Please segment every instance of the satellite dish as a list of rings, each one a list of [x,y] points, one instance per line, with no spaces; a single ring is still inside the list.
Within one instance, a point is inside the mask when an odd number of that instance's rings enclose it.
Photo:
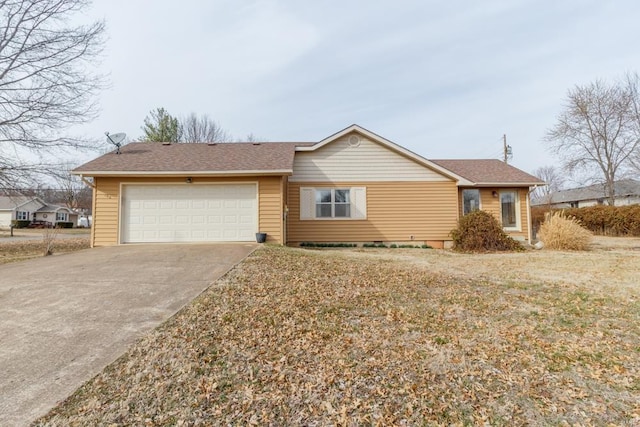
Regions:
[[[108,142],[116,146],[116,154],[120,154],[120,148],[122,144],[126,137],[126,133],[118,133],[110,135],[109,132],[104,132],[107,137]]]

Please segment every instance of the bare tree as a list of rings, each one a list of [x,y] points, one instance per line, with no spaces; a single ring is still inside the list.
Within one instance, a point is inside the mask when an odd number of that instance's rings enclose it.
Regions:
[[[243,139],[238,139],[238,142],[250,142],[257,143],[268,142],[268,139],[263,138],[257,136],[252,133],[250,133]]]
[[[559,169],[553,166],[543,166],[536,169],[533,173],[536,176],[546,183],[546,185],[539,187],[537,187],[533,194],[534,200],[547,204],[551,203],[551,194],[558,191],[563,188],[565,181],[565,177]]]
[[[571,173],[581,172],[586,173],[604,182],[605,191],[609,204],[613,205],[615,201],[615,181],[631,164],[631,159],[640,147],[640,141],[638,127],[638,77],[629,75],[626,80],[610,84],[602,80],[583,86],[576,86],[568,92],[565,108],[558,118],[556,125],[547,132],[546,140],[550,143],[551,150],[562,159],[564,167]]]
[[[70,174],[69,169],[53,177],[55,178],[58,195],[62,202],[67,207],[71,209],[76,210],[83,207],[87,209],[86,200],[86,195],[88,187],[84,184],[78,176]]]
[[[82,123],[95,117],[96,111],[95,94],[105,85],[103,76],[92,72],[103,48],[104,22],[95,22],[87,26],[73,24],[71,21],[75,14],[89,5],[90,0],[0,0],[0,146],[2,157],[0,164],[0,185],[14,185],[14,180],[22,177],[39,167],[12,160],[17,147],[24,147],[38,152],[54,146],[78,146],[84,143],[80,140],[63,134],[72,125]]]
[[[224,142],[228,142],[232,140],[231,135],[220,126],[216,121],[212,119],[206,114],[199,116],[195,113],[192,113],[182,119],[180,125],[181,126],[182,142],[189,143],[195,143]]]

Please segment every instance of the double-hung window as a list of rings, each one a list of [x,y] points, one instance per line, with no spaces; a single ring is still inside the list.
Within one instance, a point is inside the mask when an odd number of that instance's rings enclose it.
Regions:
[[[347,187],[337,188],[315,187],[300,187],[300,220],[366,220],[367,202],[366,187]]]
[[[57,212],[56,215],[56,221],[67,221],[67,213],[61,212]]]
[[[16,220],[29,220],[29,213],[24,211],[16,211]]]
[[[316,218],[350,218],[351,214],[350,189],[316,189],[315,194]]]

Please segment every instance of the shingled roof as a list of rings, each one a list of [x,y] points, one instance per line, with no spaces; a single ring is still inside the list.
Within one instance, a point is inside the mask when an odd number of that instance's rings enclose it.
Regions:
[[[171,144],[152,142],[134,142],[121,147],[118,155],[115,150],[97,158],[74,169],[73,173],[91,176],[110,175],[170,175],[187,173],[192,175],[237,174],[292,174],[296,143],[224,143],[212,144],[200,143],[196,144],[182,143]]]
[[[580,201],[606,199],[606,194],[604,184],[596,184],[588,186],[563,190],[551,193],[549,197],[551,204],[576,202]],[[640,181],[629,179],[619,180],[614,182],[614,193],[616,197],[640,196]],[[549,203],[546,200],[544,201],[538,201],[537,204]]]
[[[431,161],[452,172],[472,182],[477,185],[506,185],[521,186],[544,185],[544,181],[523,171],[496,159],[479,159],[475,160],[457,159],[449,159],[447,160],[431,160]]]

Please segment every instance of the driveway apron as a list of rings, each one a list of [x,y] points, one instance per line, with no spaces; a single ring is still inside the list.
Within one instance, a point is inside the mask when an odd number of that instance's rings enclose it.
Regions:
[[[68,254],[46,257],[0,266],[0,426],[25,426],[45,413],[125,352],[132,343],[173,315],[254,250],[256,244],[235,244],[129,245],[90,249]]]

